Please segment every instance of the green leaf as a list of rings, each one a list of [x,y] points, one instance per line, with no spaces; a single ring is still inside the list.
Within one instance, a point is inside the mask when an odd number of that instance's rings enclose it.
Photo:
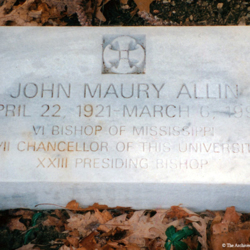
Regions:
[[[29,237],[32,232],[32,230],[30,230],[25,234],[24,239],[24,245],[28,244],[29,240],[28,242],[29,238]]]
[[[187,250],[188,249],[188,245],[185,243],[181,241],[178,241],[174,243],[175,249],[178,250]]]
[[[198,245],[196,250],[201,250],[201,245],[199,241],[198,244]]]
[[[31,225],[33,228],[36,224],[37,219],[42,216],[42,213],[37,213],[33,215]]]
[[[187,226],[183,228],[182,231],[185,232],[186,237],[189,236],[193,235],[195,233],[194,230],[191,229]]]
[[[178,231],[171,237],[171,241],[174,242],[176,242],[184,238],[185,236],[185,231],[184,233],[181,229],[180,231]]]
[[[166,250],[170,250],[171,249],[171,245],[172,245],[171,241],[167,241],[164,246]]]
[[[183,239],[194,234],[194,230],[191,229],[187,226],[183,228],[183,229],[176,232],[176,230],[174,226],[170,226],[166,231],[165,233],[167,237],[166,243],[165,244],[165,248],[166,250],[170,250],[171,246],[171,245],[175,246],[176,250],[187,250],[188,246],[187,244],[181,241],[179,241]]]
[[[171,238],[176,232],[175,227],[173,226],[169,226],[171,227],[168,227],[165,233],[168,238]]]
[[[24,237],[24,245],[28,244],[30,235],[31,235],[31,233],[38,230],[38,228],[32,228],[30,229],[26,232],[26,233]],[[42,213],[37,213],[33,215],[31,225],[33,227],[35,226],[38,218],[42,216]]]

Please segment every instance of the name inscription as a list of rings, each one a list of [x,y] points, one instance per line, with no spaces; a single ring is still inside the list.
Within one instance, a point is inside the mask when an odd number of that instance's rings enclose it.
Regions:
[[[192,84],[176,84],[173,90],[168,83],[156,84],[139,83],[101,84],[78,84],[20,83],[12,86],[5,95],[5,102],[0,103],[0,117],[6,121],[11,118],[17,121],[27,121],[27,126],[20,130],[18,124],[12,128],[19,134],[14,140],[0,141],[0,155],[18,154],[22,158],[31,162],[30,167],[34,173],[42,171],[59,171],[65,175],[68,169],[74,172],[91,173],[88,171],[135,171],[146,171],[159,172],[167,177],[171,172],[200,171],[209,172],[214,159],[246,155],[250,154],[250,141],[228,141],[228,136],[234,133],[239,128],[234,125],[224,138],[220,136],[229,121],[236,124],[240,120],[247,121],[250,117],[250,101],[239,102],[244,90],[237,84],[208,84],[204,85]]]
[[[83,98],[105,98],[112,97],[129,99],[132,98],[160,98],[161,93],[166,93],[168,91],[164,83],[160,85],[154,84],[144,84],[146,83],[132,84],[127,83],[125,84],[121,83],[118,87],[113,84],[110,84],[104,88],[101,84],[83,84]],[[238,98],[238,85],[231,86],[227,84],[221,85],[223,84],[207,84],[202,87],[196,85],[198,84],[192,84],[194,85],[189,87],[183,83],[179,90],[176,94],[177,99],[182,97],[198,99],[219,99]],[[15,98],[21,97],[23,96],[27,98],[60,98],[60,96],[64,96],[70,99],[71,95],[72,85],[68,84],[65,86],[61,84],[43,84],[29,83],[23,84],[19,83],[17,90],[14,90],[14,94],[10,94],[10,97]]]

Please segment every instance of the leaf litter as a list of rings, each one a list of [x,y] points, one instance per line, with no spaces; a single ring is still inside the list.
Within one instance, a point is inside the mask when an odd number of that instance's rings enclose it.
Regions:
[[[188,26],[221,25],[250,25],[250,2],[241,0],[206,1],[198,0],[184,0],[180,1],[168,0],[79,0],[0,0],[0,26],[87,26],[113,25],[132,26]]]
[[[223,211],[206,211],[202,213],[196,213],[186,208],[180,206],[173,206],[168,209],[144,210],[136,210],[126,207],[110,207],[96,203],[91,206],[83,208],[75,200],[70,202],[62,209],[35,211],[22,209],[18,210],[10,210],[0,212],[0,250],[10,249],[27,250],[33,249],[40,250],[52,249],[61,250],[135,250],[143,249],[146,250],[183,249],[196,250],[221,249],[222,244],[229,242],[232,244],[249,244],[250,234],[250,215],[236,212],[235,207],[230,207]],[[236,249],[241,249],[239,245]]]

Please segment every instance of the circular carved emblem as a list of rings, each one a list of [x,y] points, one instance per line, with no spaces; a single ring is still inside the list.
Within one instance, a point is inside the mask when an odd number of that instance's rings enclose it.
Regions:
[[[135,39],[129,36],[120,36],[115,38],[111,43],[106,46],[103,52],[103,56],[104,64],[110,73],[126,74],[137,73],[143,73],[145,61],[145,51],[142,45],[138,43]]]

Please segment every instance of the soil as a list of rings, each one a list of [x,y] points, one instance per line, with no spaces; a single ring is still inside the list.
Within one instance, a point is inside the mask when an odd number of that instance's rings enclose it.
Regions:
[[[9,222],[14,218],[16,218],[15,214],[19,211],[25,211],[16,209],[14,210],[10,210],[0,211],[0,249],[3,250],[17,249],[30,242],[31,242],[38,246],[41,246],[41,249],[54,249],[56,250],[60,248],[63,243],[58,245],[54,245],[54,240],[59,239],[66,239],[67,234],[59,232],[58,231],[55,226],[43,226],[42,223],[47,219],[48,215],[54,216],[55,213],[54,210],[45,210],[41,211],[37,210],[31,212],[37,214],[41,214],[41,216],[37,219],[36,223],[37,227],[30,231],[30,232],[27,236],[27,231],[18,230],[18,229],[11,230],[8,226]],[[31,219],[26,219],[20,218],[20,222],[24,224],[29,229],[31,225]],[[67,212],[62,210],[62,213],[65,213],[68,219]],[[32,211],[30,210],[24,210],[27,211]],[[53,245],[53,248],[50,246]]]
[[[173,25],[191,26],[210,25],[237,25],[241,24],[250,25],[250,1],[234,0],[226,0],[216,1],[212,0],[202,1],[197,0],[175,1],[166,1],[153,1],[150,5],[150,13],[156,17],[169,22]],[[112,0],[105,5],[104,4],[103,13],[107,20],[107,21],[99,25],[112,25],[135,26],[141,25],[144,26],[151,25],[145,20],[138,16],[138,12],[134,15],[133,15],[137,5],[131,0],[127,3],[131,8],[127,10],[123,10],[119,7],[120,5],[118,0]],[[220,3],[224,5],[220,8]]]
[[[79,26],[83,25],[102,26],[147,26],[158,25],[193,26],[216,25],[250,25],[250,0],[208,0],[204,1],[200,0],[178,0],[174,1],[168,0],[159,0],[155,1],[149,0],[141,0],[143,6],[137,6],[139,0],[77,0],[77,2],[66,0],[32,0],[28,5],[26,0],[18,0],[14,1],[8,0],[0,0],[0,25],[22,26],[27,25],[52,26]],[[65,5],[59,2],[64,1]]]

